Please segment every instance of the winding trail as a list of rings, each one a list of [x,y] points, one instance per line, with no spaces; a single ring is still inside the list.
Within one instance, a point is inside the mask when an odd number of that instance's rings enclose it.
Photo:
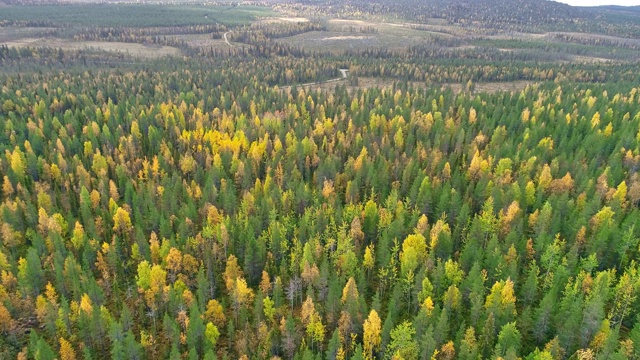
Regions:
[[[328,83],[336,82],[346,80],[348,76],[349,70],[350,69],[338,69],[341,73],[342,77],[323,81],[306,83],[300,84],[294,86],[301,87],[316,85],[320,85]],[[285,86],[279,88],[282,90],[286,90],[290,89],[295,85],[289,85]]]
[[[224,40],[227,44],[228,45],[231,47],[235,47],[236,46],[232,44],[228,41],[227,34],[231,32],[232,31],[228,31],[223,34],[223,35]]]
[[[341,74],[341,77],[324,81],[306,83],[302,84],[298,84],[295,86],[301,86],[301,87],[314,85],[318,85],[335,82],[346,80],[348,77],[349,69],[345,69],[341,68],[339,70]],[[223,34],[223,38],[227,45],[231,47],[235,47],[235,45],[231,44],[228,39],[227,35],[233,31],[228,31]],[[280,88],[281,90],[290,89],[294,86],[293,85],[289,85]]]

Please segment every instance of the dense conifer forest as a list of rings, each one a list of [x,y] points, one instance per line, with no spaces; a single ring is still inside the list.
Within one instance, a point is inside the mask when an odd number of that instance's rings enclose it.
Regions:
[[[101,4],[0,5],[0,359],[294,359],[298,360],[445,359],[640,359],[640,281],[640,12],[633,8],[574,8],[544,0],[538,9],[532,0],[468,3],[434,2],[329,1],[203,5]],[[124,44],[141,53],[113,51]],[[92,15],[112,14],[92,23]]]

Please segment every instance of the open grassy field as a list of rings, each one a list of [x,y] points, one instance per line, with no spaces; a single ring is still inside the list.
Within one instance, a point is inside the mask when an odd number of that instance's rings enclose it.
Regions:
[[[450,34],[434,31],[419,30],[411,28],[409,24],[378,23],[358,20],[352,20],[332,19],[327,22],[327,31],[310,32],[285,38],[279,40],[292,45],[299,46],[306,50],[315,51],[340,53],[349,50],[362,50],[376,48],[394,50],[401,50],[416,45],[432,42],[438,38],[443,39],[450,39],[454,37]]]
[[[640,44],[639,40],[584,33],[520,33],[508,32],[470,33],[465,29],[455,25],[443,23],[432,25],[405,23],[390,23],[359,20],[332,19],[327,21],[326,31],[314,31],[280,39],[278,40],[293,46],[298,46],[309,51],[339,54],[349,51],[360,51],[370,49],[383,49],[395,51],[406,50],[413,46],[431,46],[447,48],[454,52],[465,51],[499,52],[512,53],[518,58],[543,61],[580,62],[596,62],[640,59]]]
[[[156,58],[166,56],[179,55],[181,51],[177,48],[165,46],[148,45],[133,43],[94,41],[72,41],[64,39],[48,38],[22,38],[24,39],[2,42],[0,42],[0,45],[5,45],[11,47],[43,47],[60,48],[64,50],[69,50],[92,49],[104,51],[116,52],[126,54],[140,58]]]
[[[124,26],[133,27],[171,26],[202,25],[220,23],[227,25],[247,24],[259,17],[277,15],[269,7],[259,6],[228,6],[194,5],[124,4],[67,4],[63,5],[3,6],[0,12],[0,21],[27,21],[31,23],[38,23],[69,26],[89,26],[112,27]]]

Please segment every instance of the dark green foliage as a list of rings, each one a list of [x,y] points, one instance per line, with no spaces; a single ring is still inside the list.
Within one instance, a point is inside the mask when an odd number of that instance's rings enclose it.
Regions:
[[[0,136],[0,356],[50,359],[63,357],[63,350],[79,358],[150,359],[266,359],[365,359],[372,353],[378,358],[428,359],[432,357],[483,358],[569,358],[589,351],[601,358],[624,358],[639,353],[638,296],[640,285],[638,258],[640,183],[638,71],[633,63],[559,64],[503,59],[492,63],[489,52],[474,59],[447,59],[444,52],[430,59],[420,48],[405,54],[373,50],[344,56],[313,54],[277,45],[278,35],[319,30],[317,23],[267,30],[267,25],[251,25],[238,37],[251,44],[250,50],[235,49],[220,57],[198,54],[112,68],[97,65],[104,53],[1,49]],[[360,80],[384,74],[392,79],[386,87],[349,87],[344,80],[325,90],[282,88],[286,85],[331,78],[347,63]],[[518,79],[533,81],[521,90],[482,92],[477,81],[506,81]],[[374,310],[380,320],[367,335],[363,323]],[[434,83],[464,83],[457,90]]]

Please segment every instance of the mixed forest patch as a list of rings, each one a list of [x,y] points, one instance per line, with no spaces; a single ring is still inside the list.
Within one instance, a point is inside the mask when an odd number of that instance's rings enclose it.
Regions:
[[[60,4],[0,6],[0,358],[15,359],[394,359],[629,359],[640,357],[640,80],[636,9],[571,7],[544,1],[535,9],[530,1],[328,1],[245,4]]]

